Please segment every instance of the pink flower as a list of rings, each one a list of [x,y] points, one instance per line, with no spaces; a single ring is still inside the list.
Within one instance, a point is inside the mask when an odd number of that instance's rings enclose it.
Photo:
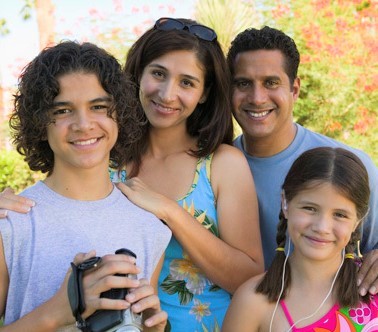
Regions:
[[[360,325],[364,325],[368,323],[370,320],[371,313],[371,309],[364,303],[360,303],[357,308],[352,308],[349,310],[349,314],[352,320]]]

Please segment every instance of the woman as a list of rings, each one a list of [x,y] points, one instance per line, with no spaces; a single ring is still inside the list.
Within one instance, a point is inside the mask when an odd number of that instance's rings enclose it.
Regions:
[[[174,236],[166,251],[164,264],[159,280],[159,295],[163,307],[168,313],[173,331],[214,330],[221,325],[230,300],[230,296],[243,281],[263,271],[263,260],[259,230],[257,201],[252,177],[245,157],[232,145],[232,122],[230,100],[230,75],[214,30],[190,20],[182,19],[160,18],[155,25],[136,41],[128,53],[125,70],[138,87],[141,117],[144,121],[142,137],[125,148],[127,186],[120,184],[119,188],[127,195],[130,200],[153,213],[170,227]]]

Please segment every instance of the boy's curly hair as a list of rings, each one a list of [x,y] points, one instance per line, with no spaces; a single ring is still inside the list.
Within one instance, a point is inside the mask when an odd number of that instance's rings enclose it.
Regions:
[[[108,117],[114,117],[118,125],[118,139],[110,154],[110,160],[112,167],[124,164],[125,153],[121,153],[130,142],[138,139],[141,134],[140,129],[140,120],[136,111],[137,101],[135,97],[135,89],[134,85],[123,72],[119,63],[111,54],[91,43],[80,44],[73,41],[65,41],[45,49],[25,67],[20,77],[17,91],[14,97],[14,110],[11,115],[9,123],[13,140],[18,152],[25,156],[26,161],[31,169],[51,174],[54,166],[54,155],[47,140],[47,128],[51,123],[49,112],[53,105],[54,100],[59,93],[59,84],[57,79],[63,75],[78,72],[95,74],[103,88],[112,98],[112,106],[109,110]]]

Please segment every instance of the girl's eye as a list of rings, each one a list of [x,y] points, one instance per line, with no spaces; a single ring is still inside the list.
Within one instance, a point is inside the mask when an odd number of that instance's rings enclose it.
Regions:
[[[345,214],[338,212],[337,212],[333,215],[335,215],[335,217],[339,218],[344,219],[348,218]]]
[[[314,212],[316,212],[316,209],[314,207],[308,206],[304,206],[303,209],[307,211]]]

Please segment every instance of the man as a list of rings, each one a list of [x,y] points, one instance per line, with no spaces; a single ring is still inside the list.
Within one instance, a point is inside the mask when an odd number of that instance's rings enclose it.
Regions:
[[[365,258],[365,263],[360,273],[360,292],[365,295],[367,291],[376,294],[378,286],[378,250],[373,250],[378,248],[378,170],[370,158],[362,151],[350,148],[339,142],[306,129],[293,121],[293,109],[300,92],[300,79],[297,75],[300,58],[295,42],[281,31],[267,27],[260,29],[248,29],[238,35],[232,43],[227,58],[228,63],[233,76],[233,113],[243,132],[234,142],[235,146],[242,150],[248,160],[254,178],[259,204],[260,224],[265,262],[265,267],[269,267],[274,256],[276,243],[275,239],[276,229],[279,219],[277,214],[280,210],[281,186],[288,171],[293,162],[300,154],[309,149],[320,146],[344,147],[349,149],[358,155],[364,163],[369,173],[371,190],[370,211],[363,225],[363,239],[361,243],[361,251],[365,254],[372,251]]]
[[[123,161],[122,149],[133,126],[138,130],[138,121],[134,115],[132,85],[126,79],[117,60],[105,51],[90,43],[63,42],[53,47],[43,50],[26,68],[21,76],[19,87],[15,97],[15,108],[10,121],[17,150],[24,154],[31,169],[47,173],[46,179],[25,190],[22,195],[37,203],[29,214],[20,214],[9,211],[7,218],[0,220],[0,317],[5,313],[3,331],[52,331],[63,327],[65,331],[75,330],[73,312],[81,326],[85,326],[87,318],[97,310],[126,309],[130,307],[132,311],[143,312],[145,328],[151,328],[155,331],[163,331],[167,316],[161,309],[155,290],[148,282],[156,287],[164,252],[172,233],[156,217],[132,204],[111,182],[108,171],[109,163],[120,165]],[[75,266],[96,253],[103,258],[93,268],[85,273],[82,281],[83,289],[82,294],[86,309],[75,306],[74,286],[77,279],[67,285],[69,264],[75,254],[80,253],[74,258]],[[100,294],[111,288],[136,288],[122,299],[100,299]],[[137,260],[125,255],[115,255],[114,251],[125,247],[137,254]],[[145,279],[137,280],[114,274],[140,274]]]

